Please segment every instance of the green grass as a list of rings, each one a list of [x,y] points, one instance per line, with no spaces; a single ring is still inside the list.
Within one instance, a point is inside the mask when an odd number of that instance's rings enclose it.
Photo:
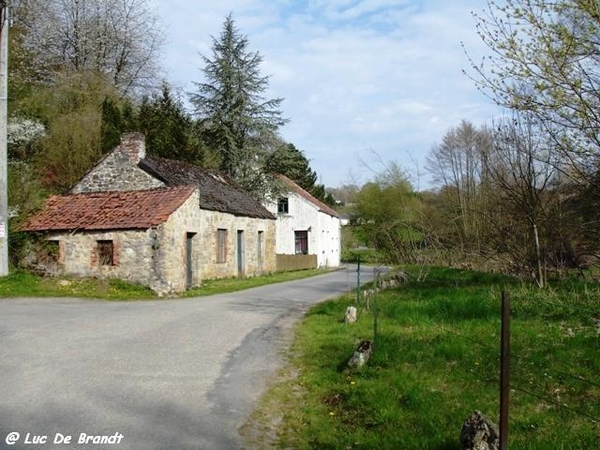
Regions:
[[[18,270],[11,272],[7,277],[0,277],[0,298],[19,297],[69,297],[114,300],[132,300],[157,299],[157,295],[151,290],[143,286],[116,279],[75,278],[53,277],[41,277],[25,271]],[[232,278],[206,281],[202,287],[191,289],[179,295],[181,297],[191,297],[233,292],[258,286],[310,277],[326,273],[322,270],[317,269],[292,272],[281,272],[265,276],[243,279]]]
[[[25,271],[12,271],[8,276],[0,277],[0,298],[15,297],[70,297],[115,300],[127,300],[156,298],[154,292],[143,286],[116,279],[70,278],[40,277]]]
[[[252,277],[243,279],[235,278],[218,279],[205,281],[201,287],[191,289],[185,292],[182,296],[189,297],[211,295],[232,292],[277,283],[302,279],[319,275],[326,273],[323,269],[306,270],[287,272],[278,272],[268,275],[257,277]]]
[[[312,309],[298,329],[287,374],[265,397],[256,417],[267,429],[277,417],[282,420],[277,429],[276,448],[315,449],[458,449],[461,424],[473,410],[478,409],[498,423],[498,393],[500,313],[500,289],[505,286],[511,294],[512,324],[512,383],[510,419],[510,449],[575,449],[600,448],[600,424],[585,416],[600,418],[600,335],[597,322],[600,318],[600,288],[568,281],[545,291],[539,291],[505,277],[458,270],[433,269],[424,283],[414,283],[381,293],[371,303],[371,311],[360,309],[359,323],[348,326],[341,321],[345,308],[353,302],[351,296],[321,304]],[[373,310],[378,310],[378,331],[375,354],[367,366],[356,372],[345,371],[344,366],[359,341],[373,338]],[[557,407],[556,402],[580,413]]]

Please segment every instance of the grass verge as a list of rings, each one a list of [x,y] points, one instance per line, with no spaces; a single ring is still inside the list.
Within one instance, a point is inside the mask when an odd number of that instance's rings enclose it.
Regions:
[[[277,283],[302,279],[324,274],[328,272],[322,269],[307,270],[288,272],[278,272],[268,275],[257,277],[252,277],[243,279],[235,278],[218,279],[205,281],[201,287],[191,289],[185,292],[182,296],[189,297],[211,295],[232,292]]]
[[[154,292],[143,286],[116,279],[109,279],[46,277],[41,277],[25,271],[17,270],[4,277],[0,277],[0,298],[17,297],[69,297],[114,300],[128,300],[157,298]]]
[[[17,297],[66,297],[87,298],[111,300],[132,300],[157,299],[157,295],[149,288],[117,279],[111,279],[47,277],[40,277],[25,271],[12,271],[7,277],[0,277],[0,298]],[[323,270],[315,269],[293,272],[280,272],[265,276],[242,279],[232,278],[217,280],[208,280],[200,287],[189,290],[178,296],[183,297],[193,297],[232,292],[265,285],[315,276],[325,273]]]
[[[510,449],[575,449],[600,448],[600,416],[600,308],[600,287],[568,281],[542,292],[504,277],[447,269],[433,269],[426,281],[379,293],[368,310],[361,308],[358,324],[346,325],[341,321],[345,308],[352,304],[352,297],[345,297],[315,306],[297,329],[297,337],[282,377],[265,396],[254,418],[255,427],[264,431],[250,444],[258,448],[333,449],[460,449],[459,436],[463,421],[476,408],[498,423],[498,401],[500,310],[500,288],[506,286],[512,298]],[[375,339],[375,353],[369,364],[360,370],[352,372],[343,368],[360,339],[373,339],[373,311],[377,311],[378,334]]]

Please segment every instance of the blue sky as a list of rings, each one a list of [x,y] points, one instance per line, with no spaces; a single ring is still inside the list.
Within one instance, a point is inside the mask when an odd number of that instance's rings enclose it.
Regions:
[[[249,38],[249,50],[260,52],[264,59],[260,73],[270,76],[269,97],[283,97],[282,111],[291,122],[280,130],[282,137],[304,151],[323,183],[331,188],[348,183],[365,183],[381,165],[381,161],[396,161],[410,173],[415,186],[422,189],[431,187],[424,169],[426,155],[451,127],[456,127],[463,118],[477,125],[489,122],[499,110],[478,91],[462,70],[470,68],[461,41],[476,60],[487,52],[476,33],[472,11],[481,11],[485,6],[485,0],[218,0],[155,0],[155,9],[165,26],[166,43],[163,56],[167,80],[185,92],[194,91],[193,81],[202,81],[202,61],[199,54],[210,55],[211,36],[219,36],[225,16],[231,11],[239,30]]]

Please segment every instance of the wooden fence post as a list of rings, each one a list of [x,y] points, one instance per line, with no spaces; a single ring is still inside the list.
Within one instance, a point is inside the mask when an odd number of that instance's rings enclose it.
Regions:
[[[502,291],[501,300],[502,300],[501,311],[502,318],[501,325],[501,334],[500,389],[500,424],[499,428],[500,436],[500,450],[508,450],[508,434],[509,412],[510,378],[510,299],[509,295],[506,291]]]

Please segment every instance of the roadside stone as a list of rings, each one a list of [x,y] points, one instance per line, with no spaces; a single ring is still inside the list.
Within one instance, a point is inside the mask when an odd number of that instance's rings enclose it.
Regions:
[[[499,450],[499,434],[498,427],[488,418],[479,411],[476,410],[466,419],[461,429],[460,438],[461,450]]]
[[[410,276],[407,272],[403,271],[401,271],[394,274],[393,279],[397,284],[396,285],[409,283],[408,282],[410,281]]]
[[[344,320],[346,324],[356,323],[357,319],[357,309],[353,306],[349,306],[346,310]]]
[[[370,358],[372,354],[374,347],[372,342],[368,340],[363,340],[359,345],[357,349],[349,360],[347,364],[348,368],[352,369],[356,369],[360,368],[366,364]]]

